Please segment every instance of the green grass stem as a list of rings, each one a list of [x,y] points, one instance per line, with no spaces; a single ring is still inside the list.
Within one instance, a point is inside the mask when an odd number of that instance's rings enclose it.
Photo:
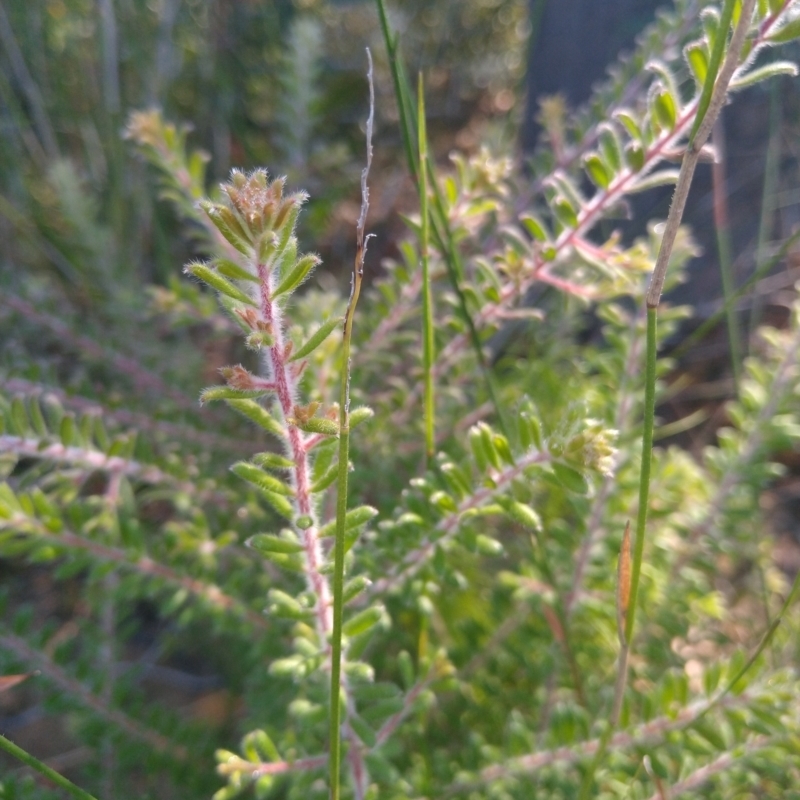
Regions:
[[[333,617],[331,651],[330,729],[329,779],[331,800],[340,800],[341,743],[341,679],[345,543],[349,461],[351,348],[353,320],[361,289],[368,237],[365,233],[369,204],[368,176],[372,161],[372,137],[374,117],[374,89],[372,56],[367,47],[370,109],[366,127],[367,161],[361,175],[362,204],[356,232],[356,249],[351,284],[351,290],[343,326],[342,357],[340,384],[340,397],[336,519],[334,547],[334,566],[332,586],[333,602]]]
[[[697,113],[689,137],[689,143],[692,144],[710,106],[712,96],[726,47],[728,32],[730,28],[736,0],[726,0],[720,16],[719,25],[709,60],[708,68],[698,104]]]
[[[725,169],[725,144],[724,129],[720,118],[715,125],[713,137],[718,156],[712,167],[713,216],[727,325],[731,364],[735,386],[738,392],[742,358],[742,350],[735,305],[731,300],[735,292],[735,283],[733,271]]]
[[[657,307],[647,307],[647,316],[645,386],[641,465],[639,489],[639,499],[631,574],[631,583],[627,617],[625,623],[625,638],[628,643],[632,642],[636,613],[638,592],[643,558],[648,508],[654,428],[655,409],[657,347]]]
[[[39,773],[47,779],[80,800],[97,800],[93,796],[76,785],[44,763],[40,761],[23,749],[0,734],[0,747],[8,753]]]
[[[483,350],[478,332],[468,308],[465,294],[461,286],[464,271],[462,261],[451,230],[442,194],[436,179],[435,165],[429,153],[426,159],[432,204],[431,229],[437,246],[443,255],[449,279],[458,301],[460,315],[467,328],[468,336],[485,381],[487,392],[494,408],[499,427],[504,434],[509,435],[490,368]],[[420,174],[414,139],[418,124],[411,89],[398,48],[398,36],[390,30],[384,0],[376,0],[383,34],[388,56],[399,114],[401,132],[410,174],[419,184]]]
[[[420,72],[418,79],[418,110],[417,114],[418,130],[419,178],[418,183],[421,221],[420,238],[420,246],[422,277],[422,306],[424,393],[424,407],[426,452],[429,460],[433,457],[435,450],[435,401],[433,375],[435,355],[434,326],[429,254],[430,222],[428,200],[428,171],[426,167],[428,158],[423,76]]]
[[[775,80],[770,87],[770,105],[769,140],[764,167],[764,176],[756,255],[757,262],[761,261],[767,243],[772,232],[775,213],[775,195],[779,186],[780,174],[779,170],[781,150],[780,130],[782,111],[780,84]],[[760,298],[756,297],[751,310],[748,329],[752,333],[759,324],[762,309]]]

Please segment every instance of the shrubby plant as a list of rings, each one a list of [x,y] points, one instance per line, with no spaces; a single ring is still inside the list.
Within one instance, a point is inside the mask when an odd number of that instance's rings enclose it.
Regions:
[[[295,230],[305,196],[263,171],[237,172],[207,201],[203,159],[187,151],[184,133],[152,110],[133,114],[126,129],[184,222],[199,254],[184,269],[195,280],[153,292],[161,317],[241,335],[244,345],[202,396],[200,416],[133,414],[121,398],[81,399],[18,376],[7,379],[2,402],[5,482],[0,489],[3,554],[43,566],[80,596],[76,624],[54,627],[9,593],[0,638],[4,674],[46,686],[49,708],[66,716],[72,735],[92,749],[80,782],[98,796],[191,796],[240,797],[676,797],[701,790],[706,797],[780,797],[798,789],[795,589],[773,565],[759,498],[782,469],[779,456],[798,447],[798,306],[785,330],[761,329],[721,431],[699,460],[677,447],[656,447],[651,460],[655,399],[671,363],[656,359],[656,337],[665,338],[690,311],[658,306],[663,282],[674,283],[695,248],[680,222],[680,199],[727,93],[796,67],[758,58],[767,47],[800,36],[798,4],[792,0],[707,4],[688,35],[683,32],[689,4],[662,18],[638,55],[651,76],[634,94],[624,70],[604,90],[605,106],[561,131],[560,151],[541,154],[533,178],[519,174],[510,159],[479,152],[443,175],[427,155],[422,80],[415,104],[387,15],[381,14],[409,165],[420,189],[420,211],[396,261],[363,291],[368,193],[365,169],[350,299],[314,287],[301,289],[319,262],[299,245]],[[157,610],[163,652],[200,651],[241,703],[220,731],[168,710],[146,692],[147,659],[136,658],[143,600]],[[669,221],[651,221],[646,235],[631,244],[595,233],[631,193],[678,181]],[[48,796],[45,789],[9,778],[3,796]],[[134,388],[150,376],[139,364],[119,363]],[[667,34],[682,47],[660,52]],[[248,426],[233,427],[231,410]]]

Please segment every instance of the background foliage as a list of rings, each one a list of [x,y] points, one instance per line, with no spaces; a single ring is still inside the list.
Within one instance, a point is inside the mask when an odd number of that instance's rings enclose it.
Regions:
[[[324,797],[327,704],[326,647],[311,572],[305,530],[284,478],[298,463],[274,445],[296,424],[311,443],[309,466],[320,524],[332,519],[336,459],[325,414],[338,399],[338,334],[309,350],[293,424],[279,407],[255,403],[258,349],[270,350],[275,331],[247,328],[249,350],[240,339],[248,261],[214,221],[229,166],[265,166],[312,195],[297,228],[299,252],[318,249],[328,264],[282,306],[296,353],[325,320],[339,320],[352,253],[367,94],[362,41],[375,53],[378,122],[370,226],[384,237],[370,258],[389,255],[358,309],[353,368],[354,405],[372,407],[353,434],[350,533],[357,542],[348,561],[346,769],[355,797],[575,797],[610,714],[617,652],[616,565],[626,520],[635,515],[639,475],[644,287],[661,239],[655,219],[636,242],[613,234],[624,198],[675,178],[666,154],[686,137],[714,35],[714,3],[698,24],[696,4],[681,2],[644,37],[632,64],[655,62],[643,84],[631,86],[643,71],[621,68],[580,115],[545,106],[548,139],[525,174],[513,156],[514,101],[528,28],[522,2],[400,3],[389,11],[410,71],[425,70],[432,151],[463,150],[433,172],[430,256],[437,361],[421,360],[421,232],[378,14],[367,4],[213,2],[54,2],[0,7],[2,116],[0,207],[5,247],[0,268],[3,348],[0,520],[5,594],[0,651],[4,676],[37,674],[2,692],[6,733],[100,797],[249,796]],[[751,330],[735,398],[680,414],[659,430],[638,632],[620,724],[597,774],[593,797],[664,797],[700,789],[709,797],[781,797],[800,788],[797,766],[797,614],[781,610],[792,580],[774,554],[779,517],[769,505],[793,490],[797,451],[798,321],[792,293],[793,241],[774,241],[767,227],[758,266],[786,268],[768,308],[774,327]],[[797,34],[797,3],[760,3],[752,41],[782,43]],[[437,455],[425,456],[421,387],[426,368],[435,375]],[[9,769],[2,796],[48,798],[49,787]],[[673,283],[696,248],[685,230],[673,255]],[[668,358],[658,365],[664,403],[681,388]],[[797,161],[787,141],[795,123],[788,113],[776,141],[785,165]],[[228,297],[226,315],[211,292],[178,274],[187,261],[192,272]],[[662,341],[678,330],[689,308],[662,313]],[[686,433],[711,413],[715,417],[685,449]],[[297,263],[292,253],[274,267],[285,278]],[[393,212],[399,206],[409,213],[403,235]],[[774,56],[768,48],[737,77]]]

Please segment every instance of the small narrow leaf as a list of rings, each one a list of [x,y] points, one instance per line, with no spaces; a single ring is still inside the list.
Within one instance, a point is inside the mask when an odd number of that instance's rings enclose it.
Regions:
[[[317,329],[297,350],[293,352],[289,361],[291,362],[303,358],[311,353],[324,342],[330,334],[342,321],[342,317],[328,317]]]
[[[288,421],[301,430],[307,433],[318,434],[328,436],[338,437],[339,433],[339,425],[337,421],[322,417],[311,417],[306,420],[301,420],[296,418],[292,418]]]
[[[266,431],[278,437],[282,437],[286,434],[283,426],[276,420],[271,415],[263,406],[251,399],[227,399],[226,401],[229,406],[254,422]]]
[[[642,140],[642,132],[638,122],[631,111],[624,109],[620,109],[615,111],[613,116],[620,122],[627,131],[633,140]]]
[[[705,42],[701,40],[690,44],[685,48],[684,53],[687,62],[698,84],[702,87],[705,81],[708,70],[708,54]]]
[[[261,494],[264,498],[273,508],[280,515],[291,521],[294,516],[294,510],[290,501],[283,495],[272,492],[262,489]]]
[[[13,422],[15,432],[21,436],[26,436],[30,431],[30,427],[28,415],[25,406],[24,401],[19,397],[14,397],[11,403],[11,418]]]
[[[43,415],[39,402],[36,398],[32,398],[28,404],[28,413],[35,433],[40,437],[46,437],[49,433],[48,427]],[[105,433],[99,417],[94,417],[95,431],[99,428]],[[101,440],[102,437],[98,436],[97,440],[103,450],[105,446]]]
[[[789,42],[800,37],[800,17],[794,17],[767,38],[770,43],[781,44]]]
[[[205,264],[194,262],[189,264],[184,268],[184,272],[193,276],[201,280],[219,292],[239,302],[252,306],[257,307],[257,302],[252,299],[248,294],[237,287],[227,279]]]
[[[536,240],[544,242],[550,238],[544,224],[539,218],[532,214],[527,213],[520,216],[520,221],[525,228]]]
[[[737,0],[725,0],[716,30],[712,30],[715,21],[710,13],[703,16],[703,20],[709,39],[713,43],[708,65],[708,69],[699,100],[694,122],[689,137],[691,143],[700,127],[708,109],[716,80],[725,50],[728,32]]]
[[[352,714],[348,717],[348,721],[357,735],[368,748],[374,747],[377,741],[376,734],[368,724],[356,714]]]
[[[611,179],[611,173],[604,162],[596,152],[590,152],[584,158],[584,167],[591,180],[601,189],[606,189],[610,185]]]
[[[326,472],[311,484],[311,493],[318,493],[323,491],[333,484],[338,476],[338,463],[328,468]]]
[[[292,469],[295,463],[290,459],[273,452],[264,452],[255,456],[253,460],[261,466],[274,469]]]
[[[348,511],[345,516],[345,532],[357,528],[373,519],[378,513],[377,509],[370,506],[365,505],[354,508]],[[319,532],[319,537],[322,538],[330,537],[335,535],[335,519],[322,527]]]
[[[294,290],[306,279],[314,267],[320,263],[320,258],[313,254],[307,254],[299,259],[289,270],[272,293],[272,297],[276,298],[281,295]]]
[[[74,417],[70,415],[65,415],[61,422],[59,434],[61,442],[66,446],[70,446],[76,443],[76,429]]]
[[[779,75],[787,75],[793,77],[798,76],[798,68],[795,63],[787,61],[776,61],[764,65],[748,72],[742,76],[731,82],[730,87],[731,91],[742,89]]]
[[[208,387],[202,391],[199,399],[200,405],[219,400],[233,401],[250,400],[264,396],[267,392],[262,389],[235,389],[228,386],[218,385],[220,386]]]
[[[629,190],[630,193],[636,193],[667,185],[672,185],[677,182],[679,175],[679,170],[675,169],[664,169],[650,174],[636,182]]]
[[[243,267],[235,262],[224,258],[217,258],[212,262],[218,273],[234,280],[243,280],[258,283],[258,278]]]
[[[622,147],[618,136],[614,126],[608,123],[603,123],[598,127],[600,128],[599,143],[601,152],[605,161],[611,173],[616,173],[622,168]]]
[[[551,206],[556,217],[561,224],[566,228],[575,228],[578,224],[578,218],[574,207],[566,198],[561,195],[556,195],[551,202]]]
[[[303,552],[304,548],[301,543],[269,534],[257,534],[246,541],[246,545],[263,553],[276,553],[294,554]]]
[[[354,599],[371,586],[371,582],[365,575],[359,575],[347,582],[344,587],[343,592],[343,603],[345,604]]]
[[[349,417],[349,422],[351,430],[362,423],[374,417],[374,411],[370,408],[366,406],[359,406],[351,411]]]
[[[356,508],[352,508],[345,514],[344,523],[344,527],[345,531],[352,530],[368,523],[374,517],[378,515],[378,509],[371,506],[357,506]],[[336,520],[332,521],[321,527],[319,531],[320,538],[336,535]]]
[[[645,154],[642,145],[638,142],[630,142],[625,149],[625,159],[630,169],[634,172],[640,171],[644,165],[645,161]]]
[[[578,494],[585,495],[588,491],[588,483],[582,474],[573,468],[562,463],[556,462],[552,464],[553,471],[556,477],[563,486],[569,490]]]
[[[503,553],[504,548],[500,542],[493,538],[482,534],[478,534],[475,539],[475,544],[477,552],[482,555],[491,556],[496,556]]]
[[[290,496],[294,495],[294,490],[289,486],[279,479],[264,471],[255,465],[248,462],[237,462],[230,468],[233,473],[259,488],[285,496]]]
[[[658,84],[652,95],[652,110],[656,120],[661,128],[671,131],[674,129],[676,123],[678,110],[675,99],[666,87]]]
[[[531,507],[524,503],[504,498],[498,498],[498,502],[502,505],[507,515],[514,521],[533,532],[540,532],[542,529],[542,522],[538,513]]]
[[[376,606],[364,610],[345,622],[342,628],[343,634],[349,637],[355,637],[367,632],[375,626],[381,619],[384,613],[382,608]]]

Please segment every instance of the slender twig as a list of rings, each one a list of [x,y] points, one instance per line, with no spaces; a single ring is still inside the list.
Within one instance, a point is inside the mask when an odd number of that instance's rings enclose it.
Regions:
[[[696,770],[682,780],[669,787],[669,799],[674,800],[681,795],[692,790],[696,790],[716,775],[730,768],[743,759],[753,754],[759,750],[767,748],[780,741],[780,737],[759,736],[747,742],[744,746],[733,751],[724,753],[711,762]],[[651,800],[663,800],[663,795],[657,792],[648,799]]]
[[[139,431],[147,430],[156,435],[162,434],[178,440],[234,452],[252,452],[252,443],[202,430],[183,424],[179,424],[154,419],[150,416],[121,408],[113,409],[105,406],[93,399],[82,396],[67,394],[57,387],[38,383],[16,377],[1,377],[0,384],[4,393],[45,399],[54,398],[63,406],[103,419],[103,423],[114,422],[121,426],[132,427]]]
[[[349,464],[351,339],[354,316],[361,289],[368,237],[365,232],[369,205],[368,177],[372,161],[372,139],[374,119],[374,90],[372,56],[367,48],[369,89],[370,93],[369,112],[366,127],[366,164],[361,175],[361,209],[356,228],[356,252],[351,280],[351,290],[343,327],[342,370],[340,385],[340,419],[335,543],[334,548],[333,605],[333,624],[331,642],[330,739],[330,800],[337,800],[340,796],[341,730],[341,711],[340,706],[345,542]],[[364,773],[363,769],[354,768],[356,791],[360,794]]]
[[[423,568],[437,547],[453,538],[459,530],[463,516],[469,510],[479,508],[504,489],[517,477],[534,464],[544,464],[551,460],[551,453],[534,451],[529,453],[514,465],[506,468],[492,476],[494,485],[490,487],[482,487],[460,503],[457,509],[439,521],[433,532],[439,534],[438,538],[430,538],[411,551],[390,574],[372,584],[369,590],[362,595],[363,598],[372,598],[390,593],[401,586]]]
[[[79,800],[96,800],[94,796],[80,788],[59,773],[0,734],[0,747],[8,753],[63,789]]]
[[[454,784],[443,796],[472,790],[482,785],[523,773],[530,774],[555,764],[567,764],[576,763],[596,753],[601,744],[601,739],[597,738],[576,744],[514,757],[501,764],[495,764],[482,769],[475,779]],[[670,734],[690,727],[704,712],[710,701],[702,700],[690,704],[676,713],[655,718],[630,731],[616,731],[608,744],[616,750],[652,746],[662,741]],[[745,707],[757,701],[761,694],[752,688],[735,696],[727,696],[719,704],[721,708],[730,709]],[[771,692],[770,687],[764,687],[764,692]]]
[[[85,551],[97,560],[123,567],[150,578],[157,578],[178,586],[189,594],[199,598],[218,609],[245,619],[253,626],[260,629],[268,627],[268,621],[263,615],[248,608],[242,601],[227,594],[215,584],[180,574],[172,568],[154,560],[146,555],[134,558],[125,550],[100,543],[64,529],[54,534],[38,521],[28,516],[16,515],[9,519],[0,521],[0,530],[11,530],[21,535],[32,529],[36,541],[41,541],[70,550]]]

